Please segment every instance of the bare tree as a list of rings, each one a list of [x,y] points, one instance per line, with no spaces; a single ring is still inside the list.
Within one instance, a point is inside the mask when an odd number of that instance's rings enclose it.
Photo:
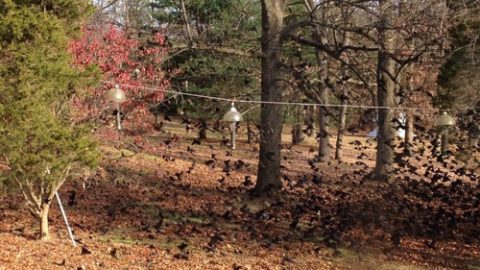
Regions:
[[[375,104],[381,107],[377,113],[378,126],[376,167],[373,174],[374,178],[384,180],[389,178],[394,159],[395,136],[394,115],[391,108],[398,104],[395,98],[395,88],[399,81],[399,75],[408,64],[418,61],[425,54],[431,54],[436,50],[441,49],[442,42],[445,38],[441,31],[445,8],[444,1],[404,1],[382,0],[347,1],[335,1],[335,7],[349,7],[351,11],[349,20],[330,18],[326,20],[321,19],[317,16],[310,16],[305,23],[306,29],[310,29],[314,33],[319,30],[324,35],[330,30],[332,34],[322,40],[317,38],[307,39],[304,34],[305,28],[289,35],[293,40],[305,45],[312,46],[330,58],[329,63],[337,61],[347,67],[351,75],[364,84],[369,91],[371,96],[376,98]],[[323,14],[331,13],[330,1],[315,2],[312,12]],[[347,44],[338,38],[338,33],[350,33],[352,44]],[[409,12],[402,13],[398,7],[405,4]],[[416,44],[414,50],[409,47],[412,43]],[[347,61],[344,54],[351,54]]]

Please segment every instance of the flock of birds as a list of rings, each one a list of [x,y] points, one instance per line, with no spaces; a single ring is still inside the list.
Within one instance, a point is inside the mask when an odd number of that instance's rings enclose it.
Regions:
[[[390,238],[392,244],[400,245],[403,237],[418,237],[424,239],[427,247],[434,248],[438,241],[446,240],[475,241],[480,235],[480,231],[475,227],[480,221],[480,183],[476,169],[466,168],[463,163],[457,161],[453,154],[432,158],[431,154],[434,146],[430,143],[436,139],[431,136],[416,136],[415,145],[408,153],[399,149],[396,153],[393,171],[395,178],[393,182],[373,183],[367,180],[372,169],[365,161],[369,157],[365,150],[375,147],[373,142],[356,140],[350,143],[358,154],[356,162],[347,169],[339,163],[332,161],[327,164],[319,163],[317,157],[307,158],[313,154],[301,156],[302,152],[289,145],[284,147],[283,179],[284,185],[282,191],[287,198],[277,200],[264,209],[253,213],[245,206],[240,208],[240,213],[230,206],[221,214],[211,212],[207,215],[215,220],[242,223],[253,239],[263,239],[267,247],[292,238],[313,239],[312,236],[321,236],[322,241],[319,245],[335,248],[353,228],[374,228],[383,230]],[[217,180],[218,184],[217,191],[230,194],[249,194],[255,184],[250,163],[242,159],[236,159],[231,150],[222,150],[229,140],[224,138],[218,147],[213,143],[206,143],[199,139],[193,139],[179,155],[191,159],[191,165],[181,171],[167,174],[168,182],[181,183],[186,175],[192,175],[200,162],[210,170],[220,168],[223,175]],[[185,144],[178,135],[167,135],[163,140],[164,147],[171,150]],[[206,247],[207,251],[215,251],[216,246],[224,239],[224,233],[219,229],[212,236]],[[236,171],[244,173],[244,180],[240,186],[226,188],[231,173]],[[303,157],[307,170],[295,174],[289,173],[290,165],[297,166]],[[188,251],[186,242],[178,246],[179,252],[176,256],[180,259],[188,259]],[[197,126],[208,128],[204,122],[197,124],[185,117],[183,123],[188,131]],[[286,219],[289,227],[283,228],[284,235],[273,234],[269,229],[273,226],[282,227]],[[162,158],[168,162],[175,162],[178,157],[165,150]],[[165,216],[160,213],[153,227],[159,229],[163,226]],[[209,149],[211,153],[202,159],[197,156],[201,144],[203,153]],[[73,192],[70,196],[69,205],[75,205],[76,196]],[[164,130],[165,125],[161,122],[156,128],[164,134],[168,134]],[[212,205],[205,205],[205,211],[209,212]],[[186,190],[191,186],[186,184],[181,187]],[[252,145],[252,152],[258,152],[257,148]],[[397,147],[406,147],[403,143]],[[167,116],[165,121],[172,121]]]
[[[375,190],[377,195],[359,202],[355,191],[342,188],[342,184],[336,188],[328,188],[319,193],[326,195],[321,200],[318,195],[308,194],[314,197],[303,197],[303,203],[295,205],[292,211],[290,228],[297,228],[300,219],[313,213],[323,212],[321,216],[314,216],[310,221],[308,232],[317,229],[326,234],[325,241],[331,246],[338,242],[344,233],[356,226],[374,223],[389,233],[394,244],[398,245],[403,236],[417,236],[426,238],[428,247],[434,247],[437,240],[460,239],[467,242],[479,237],[480,231],[475,229],[475,225],[480,221],[480,184],[478,174],[475,168],[467,168],[452,155],[442,155],[432,158],[434,135],[415,137],[415,147],[410,147],[411,151],[396,151],[394,169],[395,181]],[[368,178],[371,168],[363,161],[368,158],[365,150],[375,146],[370,140],[365,143],[357,140],[350,143],[359,154],[353,171],[348,171],[340,175],[340,179],[332,180],[329,175],[323,175],[324,166],[318,163],[316,158],[307,159],[311,171],[302,175],[283,174],[286,192],[312,185],[320,187],[329,181],[337,184],[348,182],[361,186],[369,183]],[[225,175],[218,182],[223,184],[231,171],[240,170],[249,164],[242,160],[232,162],[229,158],[221,163],[214,152],[205,164],[211,169],[222,164]],[[254,182],[251,176],[246,176],[243,185],[247,189],[253,186]],[[330,204],[325,204],[329,197],[343,201],[334,207]],[[192,146],[201,142],[195,139],[191,146],[187,146],[187,153],[195,154]],[[435,134],[435,132],[426,132],[425,127],[418,126],[417,130],[423,134]],[[336,171],[342,171],[337,165],[333,166]],[[195,163],[186,172],[191,173]],[[232,157],[231,152],[227,152],[226,157]],[[181,180],[181,175],[176,175],[176,180]],[[291,146],[285,146],[285,150],[291,150]],[[405,147],[405,142],[397,147]],[[228,142],[223,141],[221,147]],[[288,160],[286,154],[283,160]]]

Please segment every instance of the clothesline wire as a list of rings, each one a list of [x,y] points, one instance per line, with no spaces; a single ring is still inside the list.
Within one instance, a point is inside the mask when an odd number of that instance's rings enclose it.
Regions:
[[[109,81],[102,81],[103,83],[112,85],[117,85],[120,87],[138,89],[142,89],[150,91],[155,91],[186,96],[205,99],[228,102],[231,103],[262,104],[276,105],[299,106],[323,107],[334,108],[340,108],[344,107],[348,108],[365,109],[387,109],[401,111],[415,110],[418,111],[436,111],[435,109],[415,107],[380,106],[366,105],[344,104],[328,104],[316,103],[294,102],[272,101],[250,100],[218,97],[200,94],[190,93],[171,90],[162,89],[151,87],[134,85],[121,83],[117,83]]]

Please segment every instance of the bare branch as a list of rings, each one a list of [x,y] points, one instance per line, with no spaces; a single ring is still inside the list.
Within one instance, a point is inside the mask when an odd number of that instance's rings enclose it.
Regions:
[[[245,57],[261,57],[261,53],[257,52],[253,52],[248,50],[241,50],[232,48],[224,47],[213,46],[195,45],[173,45],[172,49],[189,50],[210,51],[225,54],[227,54]]]

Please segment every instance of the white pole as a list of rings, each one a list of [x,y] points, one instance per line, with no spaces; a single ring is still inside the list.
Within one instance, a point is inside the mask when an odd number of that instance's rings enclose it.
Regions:
[[[58,204],[60,209],[65,223],[70,237],[74,247],[76,247],[76,243],[70,226],[68,222],[68,220],[59,196],[58,192],[56,192],[56,196]]]
[[[121,122],[120,105],[120,104],[117,103],[116,106],[117,112],[116,117],[117,129],[120,131],[122,129]]]

